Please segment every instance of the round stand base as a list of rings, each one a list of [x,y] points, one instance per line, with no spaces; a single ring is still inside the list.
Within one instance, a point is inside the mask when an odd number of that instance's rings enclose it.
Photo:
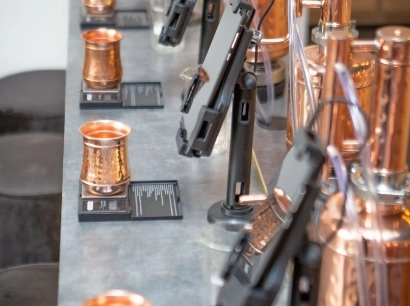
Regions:
[[[276,131],[286,130],[287,124],[287,118],[283,117],[275,116],[268,118],[271,120],[270,121],[266,123],[259,119],[257,119],[257,125],[262,128],[264,129]]]
[[[225,210],[223,206],[225,201],[223,200],[217,202],[211,206],[208,210],[207,218],[209,223],[222,223],[234,226],[239,225],[243,225],[251,223],[255,215],[255,209],[252,207],[236,212],[231,210],[229,215],[223,211]]]

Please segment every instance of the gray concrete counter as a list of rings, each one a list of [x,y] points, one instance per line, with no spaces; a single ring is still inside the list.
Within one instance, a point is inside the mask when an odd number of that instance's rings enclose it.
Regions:
[[[190,28],[186,34],[187,46],[182,53],[166,55],[156,54],[149,45],[150,30],[122,30],[124,38],[121,42],[121,55],[124,73],[123,81],[158,81],[162,82],[164,109],[126,110],[79,110],[79,94],[84,53],[84,44],[80,37],[80,0],[70,0],[69,44],[65,112],[65,137],[60,265],[58,302],[60,306],[80,306],[84,300],[110,289],[125,289],[141,294],[156,306],[175,305],[199,305],[203,293],[201,262],[205,251],[198,241],[199,234],[209,226],[206,219],[207,209],[214,203],[225,198],[228,163],[228,152],[216,158],[191,159],[179,156],[176,149],[175,137],[181,116],[180,109],[180,94],[183,84],[178,75],[186,67],[195,66],[197,58],[199,27]],[[129,148],[132,180],[178,180],[184,217],[180,220],[157,221],[78,223],[78,201],[79,179],[82,156],[82,138],[78,131],[79,125],[94,119],[107,119],[118,120],[130,125],[132,130],[129,140]],[[273,173],[278,167],[285,151],[284,132],[268,132],[256,128],[256,137],[262,152],[267,154],[261,165],[269,167],[269,173]],[[262,189],[255,175],[252,175],[252,193],[260,193]],[[128,5],[135,4],[139,1],[129,1]]]

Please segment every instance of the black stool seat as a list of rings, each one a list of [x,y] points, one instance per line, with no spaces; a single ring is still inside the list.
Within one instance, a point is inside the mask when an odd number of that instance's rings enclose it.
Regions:
[[[57,306],[58,284],[58,280],[59,264],[33,264],[31,265],[24,265],[0,270],[0,305],[9,306]]]
[[[37,70],[11,75],[4,78],[0,79],[0,133],[8,133],[22,131],[38,131],[63,132],[64,124],[65,78],[65,70]]]
[[[63,136],[58,134],[44,133],[21,133],[15,134],[0,136],[0,194],[17,197],[47,196],[61,193],[62,187]]]
[[[0,136],[0,254],[0,268],[16,265],[39,262],[57,262],[59,258],[59,249],[61,218],[62,164],[63,156],[63,136],[59,134],[39,133],[26,133]]]

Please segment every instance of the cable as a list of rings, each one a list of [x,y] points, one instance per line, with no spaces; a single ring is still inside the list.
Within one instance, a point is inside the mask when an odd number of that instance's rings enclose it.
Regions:
[[[343,98],[333,98],[328,100],[324,100],[320,102],[315,110],[312,115],[306,126],[307,129],[313,131],[313,126],[320,113],[324,107],[324,106],[332,104],[341,103],[356,107],[358,111],[362,117],[363,122],[365,122],[365,132],[364,141],[359,144],[359,147],[358,152],[361,153],[364,147],[369,139],[370,135],[369,130],[369,125],[366,114],[364,113],[363,109],[354,103]]]
[[[259,20],[257,27],[257,31],[260,31],[260,29],[265,18],[269,12],[273,5],[275,1],[276,0],[271,0],[271,1],[262,15]],[[254,71],[255,73],[257,68],[258,54],[258,44],[256,44],[255,49],[255,56],[254,67]]]
[[[323,110],[324,106],[339,103],[347,104],[348,106],[352,106],[356,107],[356,104],[347,100],[343,98],[333,98],[329,100],[324,100],[319,103],[317,107],[314,111],[310,119],[307,123],[306,128],[308,130],[313,131],[313,126],[321,111]],[[364,136],[365,141],[359,144],[358,152],[360,153],[366,145],[370,135],[369,133],[368,122],[367,118],[362,108],[358,107],[358,110],[362,118],[365,123],[366,128],[365,129],[365,138]],[[341,211],[341,217],[336,225],[335,231],[327,237],[323,239],[325,244],[329,243],[334,237],[337,231],[339,230],[343,223],[343,219],[346,213],[346,209],[344,205]],[[347,195],[343,194],[344,198]]]

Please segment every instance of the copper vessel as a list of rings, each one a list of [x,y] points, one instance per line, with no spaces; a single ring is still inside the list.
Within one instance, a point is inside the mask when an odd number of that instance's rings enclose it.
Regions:
[[[83,306],[151,306],[151,303],[146,300],[145,298],[140,295],[123,290],[111,290],[88,300],[83,303]]]
[[[99,120],[85,123],[78,129],[83,137],[83,158],[80,178],[86,190],[93,194],[100,195],[111,195],[123,192],[126,188],[130,179],[130,170],[127,147],[127,142],[131,129],[128,125],[120,122],[108,120]]]
[[[358,33],[354,28],[350,19],[351,5],[351,0],[343,0],[337,1],[325,0],[321,7],[321,18],[317,27],[312,30],[312,40],[318,44],[309,46],[304,49],[309,68],[309,74],[313,83],[314,93],[317,100],[323,99],[322,92],[326,67],[327,49],[327,41],[330,34],[335,30],[341,30],[349,32],[353,38],[357,37]],[[365,113],[369,115],[370,109],[371,89],[374,72],[374,56],[369,52],[361,51],[359,52],[354,50],[350,51],[350,57],[349,66],[351,70],[352,77],[355,83],[361,106]],[[296,85],[295,94],[296,100],[294,104],[296,108],[292,111],[295,115],[295,120],[299,127],[304,127],[312,114],[308,101],[307,91],[300,64],[297,62],[296,71]],[[354,140],[353,130],[350,122],[347,122],[347,126],[340,130],[339,136],[339,142],[343,144],[340,148],[342,155],[349,155],[354,156],[357,152],[357,145]],[[293,132],[290,101],[288,101],[288,112],[286,142],[288,150],[292,146],[293,140]],[[340,106],[338,116],[344,120],[348,115],[346,107]]]
[[[123,74],[120,55],[120,40],[123,38],[122,33],[113,29],[99,28],[92,30],[86,31],[82,33],[82,38],[85,42],[85,55],[83,69],[83,79],[87,86],[94,89],[103,89],[116,88],[120,84]]]
[[[291,207],[291,200],[286,195],[282,189],[275,187],[273,191],[261,205],[255,218],[252,222],[252,227],[249,231],[250,238],[249,242],[249,246],[245,253],[250,258],[259,253],[260,254],[264,253],[270,242],[273,238],[281,224],[285,222],[285,218]]]
[[[378,204],[378,213],[381,225],[382,246],[386,259],[387,277],[384,281],[388,291],[388,305],[401,306],[410,305],[410,213],[410,179],[408,170],[407,159],[409,149],[410,109],[410,28],[390,26],[378,29],[376,33],[378,50],[377,57],[374,101],[371,107],[370,126],[371,163],[373,167]],[[319,223],[319,236],[323,238],[334,234],[333,239],[323,247],[322,271],[319,295],[319,305],[334,306],[356,306],[359,302],[352,249],[353,245],[349,229],[344,221],[338,229],[336,225],[342,217],[340,213],[343,202],[340,197],[331,197],[326,204]],[[364,239],[364,246],[367,271],[368,289],[372,305],[376,305],[375,278],[373,247],[375,240],[373,231],[374,223],[369,212],[367,202],[369,192],[364,180],[361,166],[355,166],[352,171],[351,182],[355,192],[361,234]]]
[[[352,250],[354,246],[349,228],[345,222],[339,227],[334,237],[333,233],[341,217],[340,213],[343,203],[343,198],[334,196],[328,201],[320,218],[319,236],[323,239],[333,235],[332,241],[323,247],[318,306],[355,306],[360,305],[358,296],[355,264]],[[385,280],[389,295],[389,306],[406,306],[410,305],[410,253],[410,216],[409,211],[404,210],[399,213],[383,216],[382,225],[383,248],[387,258],[387,274],[389,278]],[[361,233],[364,237],[367,274],[368,282],[367,286],[371,299],[371,304],[376,306],[375,297],[375,274],[373,262],[373,242],[372,221],[368,212],[364,209],[359,215]]]
[[[263,21],[261,28],[262,34],[263,34],[261,44],[265,46],[268,52],[270,61],[274,61],[279,59],[288,53],[288,48],[289,44],[288,33],[287,17],[285,13],[285,0],[276,0]],[[254,4],[259,18],[264,13],[270,2],[269,0],[257,0],[252,3]],[[247,61],[251,62],[255,62],[255,48],[250,48],[247,53]],[[262,63],[263,58],[261,48],[258,48],[258,63]],[[257,24],[255,20],[253,25],[256,29]]]
[[[113,11],[114,7],[116,3],[116,0],[83,0],[83,4],[86,9],[86,13],[93,15],[104,15],[111,14]]]

